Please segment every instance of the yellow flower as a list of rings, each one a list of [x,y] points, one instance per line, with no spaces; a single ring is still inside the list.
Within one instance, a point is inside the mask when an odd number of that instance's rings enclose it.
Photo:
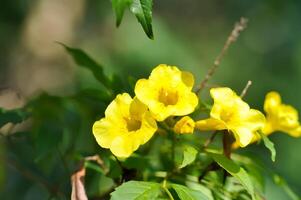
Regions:
[[[169,66],[162,64],[153,69],[149,78],[150,79],[141,79],[137,81],[135,88],[135,93],[138,99],[146,105],[147,105],[152,114],[156,120],[161,121],[165,120],[168,116],[181,116],[189,114],[193,112],[198,103],[198,99],[196,94],[191,91],[194,83],[194,79],[192,74],[184,71],[180,71],[177,67],[173,66]]]
[[[145,105],[136,98],[132,99],[129,94],[125,93],[120,94],[110,103],[105,112],[105,117],[94,123],[93,128],[93,133],[95,137],[97,142],[101,147],[110,149],[113,154],[119,157],[128,157],[141,145],[146,143],[153,135],[157,129],[156,121],[153,118]]]
[[[236,140],[240,147],[244,147],[248,145],[257,134],[256,132],[264,127],[265,119],[264,115],[259,111],[254,109],[250,109],[249,105],[242,100],[236,93],[229,88],[214,88],[209,91],[211,95],[214,100],[214,104],[210,113],[210,119],[201,120],[196,122],[196,128],[200,130],[227,130],[233,133]]]
[[[264,134],[268,135],[275,131],[281,131],[285,132],[294,137],[298,137],[301,136],[301,126],[299,122],[297,110],[293,107],[289,105],[283,104],[282,103],[280,95],[276,92],[272,91],[267,94],[265,100],[264,105],[264,109],[266,113],[267,122],[263,130]]]
[[[189,116],[185,116],[178,121],[177,122],[174,127],[174,131],[177,133],[182,134],[186,134],[193,133],[194,131],[195,123],[192,118],[189,117]]]

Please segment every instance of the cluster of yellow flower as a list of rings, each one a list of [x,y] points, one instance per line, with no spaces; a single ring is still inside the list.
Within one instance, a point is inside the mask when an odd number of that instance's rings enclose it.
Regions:
[[[148,79],[142,79],[138,80],[135,86],[135,91],[136,97],[133,98],[127,93],[120,94],[110,103],[105,112],[105,117],[94,123],[93,128],[93,133],[98,143],[101,147],[110,149],[113,154],[119,157],[128,157],[142,145],[149,141],[157,130],[157,121],[160,122],[171,116],[185,116],[175,124],[173,129],[175,133],[182,134],[193,133],[195,128],[201,131],[216,130],[227,130],[234,135],[236,141],[233,147],[244,147],[260,138],[257,132],[261,130],[264,134],[268,135],[275,131],[284,131],[295,137],[301,136],[301,126],[298,119],[298,112],[291,106],[282,104],[279,93],[271,92],[267,94],[264,105],[264,109],[266,113],[266,117],[259,111],[254,109],[250,109],[249,105],[245,102],[233,91],[229,88],[223,87],[213,88],[209,91],[214,101],[210,114],[210,118],[196,121],[187,116],[194,111],[198,104],[198,97],[192,90],[194,83],[194,78],[192,74],[184,71],[180,71],[177,67],[161,64],[152,71]]]

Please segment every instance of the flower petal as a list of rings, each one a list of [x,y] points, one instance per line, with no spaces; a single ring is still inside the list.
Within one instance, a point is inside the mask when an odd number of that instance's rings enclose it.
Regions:
[[[174,131],[177,133],[182,134],[186,134],[193,133],[194,131],[195,123],[192,118],[189,117],[189,116],[185,116],[183,117],[178,121],[177,122],[174,127]]]
[[[156,122],[149,112],[147,112],[143,117],[141,128],[135,133],[135,137],[139,138],[139,141],[141,145],[142,145],[149,141],[152,137],[156,131],[157,129],[157,124]]]
[[[288,131],[288,134],[293,137],[300,137],[301,135],[301,126],[298,126],[298,127],[292,130]]]
[[[265,98],[264,106],[264,110],[268,113],[272,111],[273,111],[273,109],[277,106],[281,104],[281,99],[280,94],[274,91],[272,91],[268,93]]]
[[[105,116],[108,118],[112,119],[116,119],[116,117],[118,121],[119,119],[124,117],[129,116],[129,107],[132,101],[132,99],[128,93],[124,93],[122,94],[118,94],[114,100],[110,103],[105,112]]]
[[[223,130],[227,129],[226,125],[220,120],[215,119],[211,118],[203,120],[201,120],[197,121],[195,125],[195,127],[199,130],[203,131],[218,130]]]
[[[193,88],[194,82],[194,78],[192,74],[190,72],[182,71],[181,75],[182,81],[190,90]]]
[[[115,137],[113,141],[110,149],[114,155],[118,157],[122,157],[125,158],[130,156],[134,151],[138,149],[139,146],[136,142],[136,145],[133,145],[133,143],[130,137],[124,136],[125,135],[121,135],[116,137]]]
[[[134,117],[136,118],[134,119],[141,120],[142,116],[147,110],[147,106],[140,101],[137,97],[134,97],[134,98],[130,105],[130,115]]]
[[[256,135],[256,134],[249,129],[245,127],[235,127],[237,128],[230,130],[233,132],[235,139],[236,137],[236,142],[238,143],[240,147],[244,147],[251,143],[253,139]]]
[[[104,118],[100,120],[95,122],[92,128],[92,131],[97,142],[101,147],[106,148],[110,148],[112,142],[115,136],[110,130],[112,126],[112,124],[106,119]]]
[[[247,113],[243,119],[243,123],[245,127],[249,128],[251,130],[255,131],[263,129],[265,125],[266,121],[265,116],[259,111],[254,109],[250,109]]]
[[[218,88],[214,88],[210,89],[210,94],[211,96],[214,100],[214,102],[224,102],[229,99],[233,99],[233,98],[237,97],[236,93],[232,90],[230,88],[224,87],[220,87]]]
[[[179,98],[179,100],[177,104],[173,106],[172,113],[172,115],[177,116],[181,116],[189,114],[193,112],[198,104],[198,98],[196,94],[192,92],[188,91],[183,92],[183,90],[180,94],[181,98]]]

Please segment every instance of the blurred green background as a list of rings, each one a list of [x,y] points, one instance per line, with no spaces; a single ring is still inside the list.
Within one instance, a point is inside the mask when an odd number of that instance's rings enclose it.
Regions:
[[[231,46],[220,67],[210,82],[209,86],[228,86],[240,93],[249,79],[253,83],[245,98],[252,106],[261,110],[265,94],[271,90],[276,90],[282,95],[284,102],[293,105],[301,111],[301,28],[300,24],[301,14],[301,1],[295,0],[235,0],[229,1],[207,0],[174,0],[154,1],[153,16],[154,40],[149,40],[132,14],[126,12],[121,26],[117,29],[115,25],[115,17],[109,0],[7,0],[3,0],[0,7],[0,77],[1,97],[1,105],[10,108],[21,106],[20,98],[27,100],[36,97],[42,92],[60,96],[71,95],[80,88],[97,88],[101,87],[87,70],[77,68],[62,48],[54,42],[61,42],[83,49],[104,66],[106,74],[119,74],[125,81],[130,76],[135,78],[146,77],[154,66],[163,63],[177,66],[184,70],[193,72],[197,83],[204,78],[207,71],[220,51],[235,22],[242,16],[249,18],[248,27],[241,35],[236,43]],[[241,152],[255,155],[285,178],[295,191],[301,196],[301,155],[301,138],[292,138],[285,134],[277,133],[270,136],[276,147],[277,155],[275,164],[270,161],[269,152],[261,146],[254,146]],[[2,191],[0,195],[1,199],[19,199],[15,191],[22,192],[24,199],[45,199],[45,192],[39,186],[31,187],[32,183],[21,176],[2,159],[0,165]],[[65,114],[79,118],[69,123],[82,122],[81,132],[87,135],[80,136],[85,143],[78,145],[78,149],[83,149],[87,154],[97,149],[89,131],[94,118],[89,118],[82,114],[92,112],[85,107],[75,108],[70,105]],[[288,198],[282,190],[276,187],[268,179],[266,191],[268,200],[283,200]],[[11,100],[10,90],[18,91],[17,100]],[[1,154],[10,153],[1,141]],[[31,158],[24,156],[24,161],[29,163]],[[203,98],[208,99],[207,91],[202,94]],[[50,106],[46,112],[55,112]],[[40,105],[53,103],[48,100]],[[47,169],[47,158],[43,166]],[[17,150],[22,147],[15,144]],[[94,147],[87,147],[91,142]],[[55,109],[62,110],[54,105]]]

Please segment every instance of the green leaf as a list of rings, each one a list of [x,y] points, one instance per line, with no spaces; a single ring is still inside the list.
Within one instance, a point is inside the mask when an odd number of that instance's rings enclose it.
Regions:
[[[252,197],[252,199],[256,199],[255,197],[254,186],[251,181],[251,179],[245,170],[238,165],[234,162],[226,157],[224,155],[210,152],[208,152],[208,156],[209,154],[213,159],[216,162],[229,173],[234,177],[238,179],[240,182],[242,184]]]
[[[116,26],[118,27],[120,24],[122,20],[124,14],[124,10],[128,7],[131,2],[131,0],[112,0],[112,6],[116,16]]]
[[[179,198],[179,199],[184,200],[208,200],[208,197],[200,191],[191,189],[185,186],[176,184],[171,184],[171,186],[175,191],[177,194]]]
[[[204,194],[207,198],[207,200],[214,200],[214,198],[212,192],[209,188],[204,185],[199,183],[198,178],[199,177],[192,177],[191,175],[190,180],[188,180],[184,183],[188,186],[187,187],[193,190],[199,191]]]
[[[68,46],[62,43],[58,43],[62,45],[69,54],[73,58],[77,65],[89,69],[93,74],[96,79],[101,83],[109,90],[111,90],[111,82],[109,78],[105,75],[103,71],[103,67],[86,54],[83,50],[75,48],[68,47]]]
[[[91,169],[102,174],[105,174],[104,170],[97,164],[94,163],[89,161],[87,161],[84,163],[85,167],[86,168]]]
[[[157,183],[150,182],[136,181],[129,181],[116,188],[114,192],[112,193],[111,194],[111,200],[156,200],[160,192],[161,185]]]
[[[135,15],[139,22],[142,26],[145,32],[150,39],[153,39],[152,20],[152,0],[133,0],[130,6],[130,9],[133,14],[135,14]]]
[[[0,109],[0,127],[1,127],[7,123],[11,122],[12,123],[17,124],[15,123],[19,123],[25,120],[29,115],[30,114],[26,113],[23,109],[21,109],[5,110],[1,108]]]
[[[274,144],[265,134],[260,131],[259,132],[261,137],[263,141],[266,148],[268,148],[271,153],[271,158],[273,162],[275,162],[276,152],[274,145]]]
[[[283,178],[276,174],[273,175],[273,180],[275,184],[276,184],[283,189],[292,200],[300,200],[301,198],[291,189],[287,183]]]
[[[196,158],[198,152],[195,148],[190,146],[186,146],[183,152],[183,160],[180,166],[179,167],[179,168],[183,168],[192,163],[193,163]]]

